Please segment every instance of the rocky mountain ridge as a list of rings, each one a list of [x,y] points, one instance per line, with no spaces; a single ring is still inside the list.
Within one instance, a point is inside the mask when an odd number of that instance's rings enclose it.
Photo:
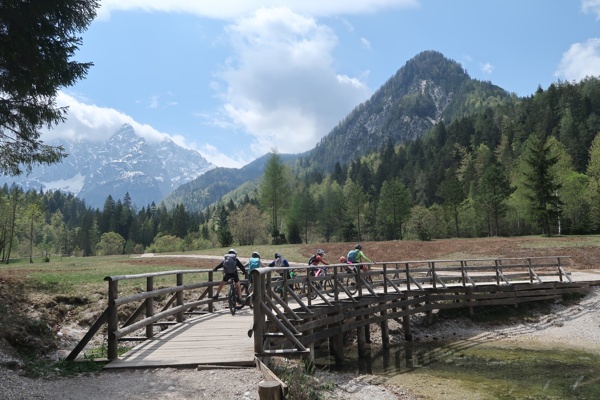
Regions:
[[[97,208],[102,207],[109,194],[115,199],[122,199],[127,192],[139,208],[153,202],[158,203],[175,189],[214,168],[199,152],[181,147],[168,139],[155,143],[138,136],[131,125],[125,124],[107,142],[76,141],[66,140],[50,144],[63,146],[68,155],[61,163],[48,166],[38,166],[29,175],[17,177],[0,177],[0,183],[11,184],[15,182],[25,189],[60,190],[73,193],[85,201],[87,205]]]

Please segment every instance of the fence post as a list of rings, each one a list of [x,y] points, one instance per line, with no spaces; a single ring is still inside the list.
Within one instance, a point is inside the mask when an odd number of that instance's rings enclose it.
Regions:
[[[433,289],[436,289],[437,287],[437,283],[435,277],[435,262],[431,262],[429,263],[430,267],[431,277],[432,281],[432,285]]]
[[[214,311],[214,307],[212,299],[213,295],[213,285],[211,285],[208,289],[208,295],[211,300],[208,305],[208,312],[213,313]],[[213,281],[213,276],[214,274],[212,270],[208,272],[208,281],[212,283]]]
[[[384,294],[388,295],[388,285],[387,268],[387,264],[384,263],[382,267],[383,279],[383,286]]]
[[[118,281],[110,280],[108,288],[108,340],[107,359],[112,360],[118,358],[118,340],[116,337],[116,332],[118,328],[118,307],[115,303],[118,297]]]
[[[183,305],[184,303],[184,295],[183,290],[178,290],[176,294],[176,302],[178,307]],[[183,274],[179,272],[176,276],[176,285],[178,286],[182,286],[183,284]],[[180,323],[184,321],[184,313],[185,312],[181,311],[176,314],[176,320],[179,324]]]
[[[561,261],[560,257],[557,257],[557,266],[559,277],[559,281],[562,282],[563,282],[563,272],[561,266]]]
[[[146,299],[146,318],[152,317],[154,314],[154,297],[150,297]],[[153,338],[153,324],[146,325],[146,338]],[[153,291],[153,277],[147,277],[147,287],[146,291],[149,292]]]
[[[253,319],[254,341],[254,349],[255,353],[260,354],[264,352],[264,328],[265,316],[264,311],[262,308],[263,299],[265,288],[264,278],[266,275],[262,274],[256,269],[251,272],[254,288],[252,296],[253,308]]]
[[[497,286],[500,286],[500,275],[499,262],[501,262],[501,260],[494,260],[495,264],[496,274],[496,280]]]

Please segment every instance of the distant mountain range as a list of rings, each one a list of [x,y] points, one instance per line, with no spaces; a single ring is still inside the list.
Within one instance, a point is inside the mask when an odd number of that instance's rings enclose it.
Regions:
[[[60,164],[36,167],[31,174],[17,177],[0,177],[0,184],[15,182],[25,189],[61,190],[71,192],[86,201],[86,205],[101,209],[109,194],[115,199],[123,199],[128,192],[134,204],[140,208],[153,202],[158,203],[176,188],[214,168],[199,152],[183,148],[168,139],[155,143],[149,142],[136,134],[132,126],[125,124],[106,142],[77,141],[63,140],[59,142],[47,142],[52,145],[62,145],[68,155]]]
[[[109,194],[116,199],[123,198],[127,191],[138,207],[163,201],[169,208],[181,202],[188,211],[199,211],[248,182],[255,182],[261,177],[268,154],[241,168],[216,168],[195,151],[185,149],[168,140],[155,144],[138,137],[131,126],[125,125],[105,143],[63,141],[49,144],[62,145],[69,155],[61,164],[36,168],[31,175],[15,178],[0,177],[0,184],[15,181],[26,188],[58,189],[73,192],[90,206],[101,208]],[[408,142],[421,137],[434,126],[442,121],[448,124],[454,119],[471,114],[502,102],[512,96],[508,92],[493,84],[472,79],[458,62],[447,59],[437,51],[425,51],[412,58],[402,67],[366,101],[359,105],[311,150],[298,155],[282,155],[283,161],[306,173],[312,172],[327,173],[332,171],[336,163],[347,165],[359,157],[379,150],[388,139],[395,145]]]
[[[357,158],[379,150],[388,139],[395,145],[408,142],[421,137],[434,126],[442,121],[448,124],[454,119],[472,114],[492,105],[496,105],[510,98],[510,93],[494,84],[471,79],[460,64],[447,58],[437,51],[425,51],[412,58],[402,67],[366,101],[358,106],[311,150],[294,156],[282,155],[283,161],[294,166],[301,175],[312,172],[331,173],[337,163],[347,166]],[[247,182],[257,180],[260,176],[268,155],[240,169],[217,168],[181,186],[164,200],[169,207],[181,202],[189,210],[201,210]]]

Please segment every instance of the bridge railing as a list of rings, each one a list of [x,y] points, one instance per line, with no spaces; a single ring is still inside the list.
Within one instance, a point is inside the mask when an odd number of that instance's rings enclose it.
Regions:
[[[221,280],[220,273],[217,281],[213,279],[215,272],[211,269],[191,269],[139,274],[114,276],[108,276],[104,278],[108,285],[108,303],[107,307],[84,337],[66,359],[74,360],[77,356],[102,327],[106,325],[107,333],[107,356],[109,360],[116,359],[118,355],[118,342],[126,340],[133,341],[145,340],[154,336],[154,326],[166,327],[184,321],[184,314],[201,306],[206,306],[208,312],[214,312],[213,288],[218,285]],[[136,281],[130,288],[130,293],[120,297],[120,290],[119,283],[125,281]],[[126,337],[127,335],[145,328],[145,336]],[[186,276],[193,281],[189,283],[183,282]],[[160,277],[160,287],[155,287],[156,283]],[[137,281],[145,282],[145,286],[139,285]],[[163,298],[163,304],[159,301]]]
[[[295,266],[279,269],[283,276],[273,280],[273,268],[263,268],[252,271],[255,288],[252,301],[254,312],[254,339],[255,351],[258,356],[305,354],[310,351],[308,344],[313,339],[330,336],[334,333],[388,318],[382,315],[374,318],[367,316],[374,311],[365,310],[376,298],[385,303],[390,295],[401,296],[417,293],[416,298],[401,304],[397,299],[393,309],[402,307],[402,311],[394,311],[394,317],[405,317],[416,311],[430,312],[434,306],[428,305],[408,311],[409,307],[424,302],[417,294],[429,289],[474,288],[478,286],[510,286],[516,284],[530,284],[571,281],[569,274],[564,269],[568,256],[451,260],[424,260],[353,264],[357,267],[366,266],[365,271],[358,267],[354,273],[347,273],[347,264],[338,264],[304,267]],[[344,318],[354,318],[353,323],[345,326],[331,326],[342,322],[334,316],[340,307],[353,310],[342,313]],[[287,348],[270,349],[265,344],[274,341],[289,343]],[[327,268],[327,274],[316,277],[311,272],[318,268]],[[291,279],[287,277],[287,271],[294,271],[297,275]],[[455,299],[465,299],[470,296],[458,295]],[[388,307],[384,305],[379,312],[385,313]]]
[[[325,304],[330,306],[341,301],[357,304],[363,296],[379,296],[391,293],[397,294],[412,290],[422,290],[427,287],[470,286],[492,282],[498,285],[506,285],[516,282],[542,282],[546,279],[571,280],[563,268],[565,256],[502,259],[399,261],[366,264],[366,271],[357,268],[355,272],[347,272],[348,264],[336,264],[327,266],[327,274],[318,276],[313,273],[318,267],[297,265],[282,269],[264,268],[258,269],[253,298],[255,341],[257,353],[265,351],[258,341],[272,333],[264,331],[265,320],[278,327],[280,334],[293,344],[299,353],[307,350],[298,338],[301,334],[294,327],[294,320],[301,320],[300,313],[311,314],[313,305]],[[214,313],[214,303],[213,288],[221,282],[221,274],[215,279],[213,269],[193,269],[104,277],[108,284],[107,307],[66,360],[74,360],[95,335],[106,325],[108,360],[118,358],[118,341],[138,341],[153,337],[156,325],[162,328],[184,321],[186,315],[201,307]],[[128,286],[129,290],[122,292],[119,283],[125,281],[137,283]],[[296,277],[288,278],[288,271],[295,271]],[[129,337],[134,331],[139,335]],[[353,264],[358,268],[363,264]],[[141,337],[138,333],[145,330]]]

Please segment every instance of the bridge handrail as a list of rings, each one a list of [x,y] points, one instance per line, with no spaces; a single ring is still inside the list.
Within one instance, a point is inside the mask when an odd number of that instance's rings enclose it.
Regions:
[[[261,285],[253,297],[255,321],[255,329],[259,329],[257,322],[269,318],[273,323],[278,317],[273,304],[288,304],[288,294],[304,312],[309,313],[313,298],[317,296],[328,306],[345,295],[349,301],[356,303],[364,294],[378,296],[381,289],[386,296],[389,291],[396,294],[401,293],[400,285],[410,291],[413,285],[423,290],[422,284],[431,284],[433,288],[439,285],[444,287],[450,282],[474,287],[482,279],[493,280],[497,285],[512,283],[508,280],[541,281],[545,267],[554,269],[562,282],[564,277],[570,281],[569,275],[564,271],[561,261],[570,256],[537,256],[535,257],[485,258],[454,260],[431,260],[393,261],[349,264],[341,263],[315,266],[296,263],[288,267],[263,267],[252,271],[255,284]],[[108,359],[117,358],[117,341],[126,334],[146,326],[146,339],[153,336],[152,328],[158,320],[175,315],[177,322],[184,322],[184,312],[200,305],[208,305],[208,312],[213,312],[213,287],[219,284],[220,280],[213,280],[214,269],[187,269],[137,274],[108,276],[103,279],[108,282],[108,307],[67,359],[74,359],[95,333],[106,323],[108,330]],[[138,293],[119,297],[119,281],[146,278],[146,289]],[[136,301],[143,301],[119,329],[118,307]],[[176,276],[177,280],[174,285],[154,290],[154,277]],[[154,302],[159,296],[173,294],[161,311],[154,312]],[[356,286],[352,294],[341,283],[340,277],[345,278],[351,276],[356,276]],[[183,284],[183,276],[191,274],[206,274],[207,279],[198,282]],[[185,301],[183,293],[202,288],[206,289],[197,300]],[[291,280],[285,272],[276,279],[263,279],[274,273],[278,274],[285,271],[304,271]],[[307,272],[318,268],[328,268],[330,272],[316,278]],[[305,284],[307,290],[300,294],[293,293],[292,284]],[[366,271],[356,267],[355,273],[347,273],[347,267],[367,266]],[[288,330],[289,341],[295,342],[295,332]],[[323,281],[331,281],[331,286],[324,288]],[[282,295],[274,294],[276,288],[281,288]],[[555,260],[547,263],[537,263],[541,260]],[[512,269],[521,270],[516,273],[506,272]],[[255,342],[255,347],[259,353],[260,345]],[[255,332],[256,337],[262,338],[262,334]],[[135,322],[141,316],[145,316],[142,320]],[[161,322],[162,326],[172,322]]]
[[[106,276],[103,281],[113,281],[126,280],[137,279],[153,277],[182,274],[207,273],[213,271],[213,269],[194,269],[190,270],[176,270],[164,271],[149,273],[136,274],[126,275]]]

